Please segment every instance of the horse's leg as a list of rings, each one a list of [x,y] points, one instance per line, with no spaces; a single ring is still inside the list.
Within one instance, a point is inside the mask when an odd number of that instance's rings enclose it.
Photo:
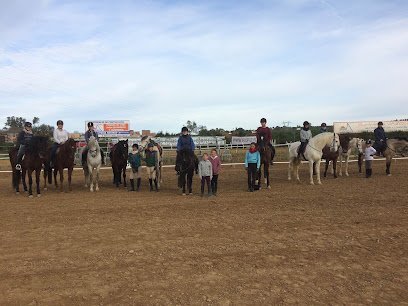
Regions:
[[[386,172],[387,176],[391,176],[390,168],[392,159],[392,156],[390,155],[386,155]]]
[[[313,185],[314,185],[313,174],[314,167],[314,163],[313,160],[309,160],[309,164],[310,180],[310,184]],[[320,171],[319,172],[320,174]]]
[[[123,171],[123,177],[124,187],[127,188],[126,175],[126,165],[127,167],[126,163],[122,169]]]
[[[61,167],[59,170],[60,176],[60,192],[63,192],[64,190],[63,181],[64,179],[63,174],[63,170],[65,170]]]
[[[28,194],[29,192],[29,197],[33,197],[32,190],[33,179],[32,178],[32,172],[34,172],[30,169],[28,169],[28,175],[29,183],[29,187]]]
[[[347,154],[346,156],[345,163],[346,161],[345,168],[345,176],[349,176],[348,170],[349,162],[349,154]]]
[[[337,159],[336,157],[333,161],[333,174],[334,178],[337,178]]]
[[[13,175],[15,190],[16,194],[19,194],[19,187],[21,178],[21,174],[20,171],[17,171],[13,170]]]
[[[69,191],[72,191],[72,187],[71,185],[72,177],[73,167],[74,166],[68,168],[68,181]]]
[[[41,196],[40,185],[40,180],[41,168],[35,170],[36,180],[36,185],[37,197],[40,197]]]
[[[192,184],[194,172],[193,172],[189,175],[187,175],[188,183],[187,181],[188,187],[189,194],[192,194]]]
[[[118,168],[119,167],[115,167],[115,183],[117,188],[119,188],[119,186],[121,178],[120,174],[121,174]]]
[[[269,162],[267,161],[264,165],[264,175],[266,179],[266,184],[268,189],[272,188],[271,187],[270,185],[269,170]]]
[[[186,195],[186,174],[181,174],[181,182],[182,194],[185,195]]]
[[[324,177],[328,176],[327,175],[327,172],[329,164],[329,160],[325,160],[325,166]]]
[[[363,155],[362,153],[359,153],[358,157],[358,161],[359,173],[362,173]]]
[[[99,164],[96,169],[96,175],[95,190],[98,191],[99,191],[99,173],[101,166],[100,164]]]
[[[317,184],[321,185],[322,183],[321,184],[320,171],[320,167],[321,159],[319,158],[317,162],[316,160],[316,170],[317,180]]]
[[[93,171],[93,167],[90,165],[88,165],[88,177],[90,189],[91,192],[95,191],[94,190],[94,184]]]
[[[288,169],[288,180],[290,181],[291,179],[292,165],[293,167],[292,163],[292,159],[289,160]]]
[[[27,192],[28,191],[26,182],[26,178],[27,170],[23,168],[21,172],[21,178],[24,191],[25,192]]]
[[[55,188],[58,188],[58,184],[57,179],[58,170],[55,166],[54,168],[54,180]]]

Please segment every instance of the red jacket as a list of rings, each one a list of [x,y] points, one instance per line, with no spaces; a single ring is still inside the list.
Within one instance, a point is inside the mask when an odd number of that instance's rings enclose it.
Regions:
[[[221,167],[221,165],[220,158],[217,156],[213,159],[210,155],[208,160],[211,162],[212,166],[213,175],[218,175],[219,171]]]
[[[258,144],[261,143],[261,138],[263,135],[264,143],[265,143],[269,144],[272,140],[272,136],[271,131],[269,127],[258,127],[258,128],[256,132],[257,142]]]

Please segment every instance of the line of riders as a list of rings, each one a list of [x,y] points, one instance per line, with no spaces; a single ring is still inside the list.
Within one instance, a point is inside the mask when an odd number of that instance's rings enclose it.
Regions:
[[[28,145],[33,136],[32,125],[30,122],[25,122],[23,130],[18,134],[17,141],[18,148],[16,170],[21,171],[21,162]],[[51,149],[50,164],[51,168],[55,162],[55,158],[58,147],[66,142],[69,138],[69,133],[62,128],[64,124],[62,120],[57,120],[57,129],[54,129],[53,136],[54,141]],[[260,121],[261,126],[256,129],[257,146],[261,147],[266,145],[270,147],[272,154],[275,154],[272,145],[272,136],[271,129],[267,125],[267,120],[263,117]],[[187,127],[183,127],[177,143],[177,151],[178,153],[183,150],[193,154],[195,149],[195,144],[191,136]],[[383,122],[379,121],[377,127],[374,131],[375,141],[373,146],[378,153],[380,154],[385,151],[387,138],[383,126]],[[310,123],[307,121],[303,121],[303,126],[300,131],[300,143],[298,154],[299,158],[303,154],[308,143],[312,136],[310,128]],[[88,145],[90,137],[93,136],[98,140],[99,138],[97,132],[95,131],[93,122],[88,122],[87,127],[89,128],[85,133],[85,140]],[[88,150],[88,146],[86,146],[82,153],[82,164],[86,163],[86,158]],[[321,123],[320,132],[327,132],[327,127],[326,123]],[[104,153],[101,148],[102,164],[105,164]],[[178,164],[181,155],[177,153],[176,164]],[[138,179],[138,185],[140,185],[139,177]],[[273,160],[273,155],[271,161]]]

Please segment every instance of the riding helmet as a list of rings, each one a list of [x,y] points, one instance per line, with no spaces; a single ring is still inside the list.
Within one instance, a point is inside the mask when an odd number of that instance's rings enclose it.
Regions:
[[[139,147],[137,143],[135,143],[131,146],[137,148]]]
[[[372,142],[370,139],[366,141],[366,144],[371,144]]]
[[[303,124],[303,126],[308,125],[309,125],[311,124],[307,121],[304,121]]]
[[[149,143],[147,147],[149,148],[150,147],[154,147],[154,144],[153,143]]]
[[[383,125],[383,123],[384,122],[380,121],[379,120],[378,125]]]
[[[24,125],[24,127],[32,127],[32,123],[30,122],[25,122]]]
[[[182,126],[181,132],[187,131],[188,133],[188,128],[184,126],[183,128]]]
[[[326,123],[323,122],[321,125],[321,127],[326,127],[327,126]]]
[[[94,125],[93,122],[88,122],[88,125],[87,123],[88,128],[91,127],[95,126]]]
[[[260,123],[264,123],[262,122],[266,123],[267,122],[266,118],[261,118]]]
[[[56,124],[59,125],[63,125],[64,124],[62,120],[58,120]]]

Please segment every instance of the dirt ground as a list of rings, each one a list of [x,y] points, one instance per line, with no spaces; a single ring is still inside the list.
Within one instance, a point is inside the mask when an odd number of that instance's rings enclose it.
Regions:
[[[165,168],[164,176],[165,181],[160,192],[149,192],[144,175],[141,192],[128,192],[123,188],[117,189],[111,184],[112,176],[109,170],[102,171],[101,191],[92,194],[83,187],[82,173],[76,170],[72,193],[59,193],[53,188],[43,192],[42,197],[29,199],[25,194],[15,195],[12,191],[10,174],[0,172],[0,305],[7,305],[126,305],[169,304],[173,305],[218,304],[224,305],[301,304],[385,304],[392,305],[408,303],[408,161],[393,162],[391,178],[386,176],[384,161],[375,161],[373,178],[367,179],[357,173],[356,164],[351,164],[351,176],[335,179],[328,177],[321,186],[308,186],[306,167],[301,168],[302,184],[287,181],[287,165],[277,163],[272,170],[272,188],[250,193],[246,191],[246,177],[242,166],[224,166],[219,179],[219,193],[218,197],[202,198],[198,197],[198,178],[194,180],[194,196],[183,196],[178,193],[174,171]]]

